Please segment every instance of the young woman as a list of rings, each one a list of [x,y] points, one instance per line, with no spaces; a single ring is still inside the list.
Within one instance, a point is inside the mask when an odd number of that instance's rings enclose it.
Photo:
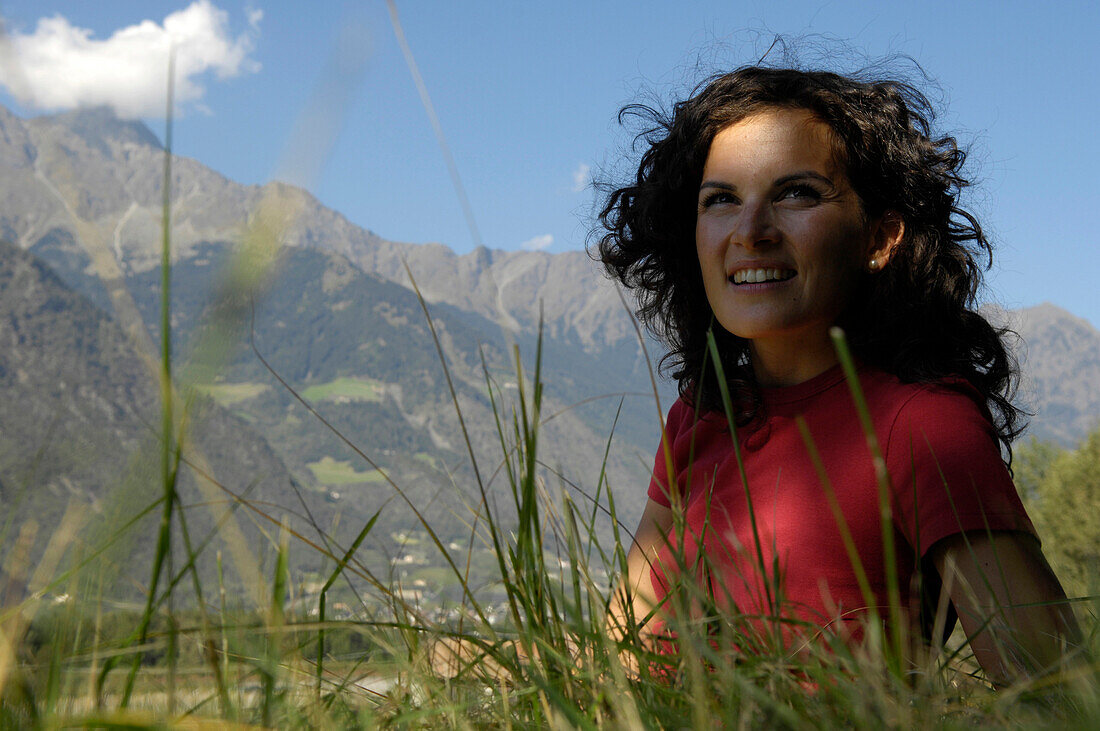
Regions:
[[[627,604],[613,605],[612,623],[652,615],[656,625],[680,610],[700,614],[700,595],[713,613],[751,619],[746,626],[783,625],[782,638],[829,632],[857,641],[872,615],[928,635],[938,602],[957,611],[979,662],[998,683],[1053,667],[1077,634],[1063,591],[1044,559],[1007,467],[1021,416],[1010,400],[1016,372],[1000,332],[973,309],[980,282],[979,260],[992,254],[976,218],[958,206],[964,155],[952,137],[931,137],[929,102],[902,82],[857,80],[831,73],[750,67],[715,77],[667,116],[638,105],[622,110],[652,121],[635,181],[611,193],[600,217],[605,229],[597,251],[608,271],[638,297],[640,318],[668,343],[671,372],[681,394],[669,413],[645,508],[628,557]],[[882,459],[877,464],[830,335],[833,326],[842,328],[858,365],[858,376]],[[731,393],[736,436],[731,434],[719,386]],[[707,332],[713,332],[725,385],[708,353]],[[688,582],[695,600],[676,602],[675,588]],[[886,531],[881,520],[883,502],[889,508]]]

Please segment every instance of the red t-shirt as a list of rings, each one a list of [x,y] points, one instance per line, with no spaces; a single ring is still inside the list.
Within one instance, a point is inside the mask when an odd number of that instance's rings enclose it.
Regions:
[[[737,432],[757,530],[754,537],[746,496],[724,414],[708,413],[700,417],[681,399],[672,406],[665,426],[675,478],[670,484],[664,452],[659,448],[648,496],[669,507],[674,493],[685,512],[684,566],[693,567],[697,580],[707,582],[717,606],[755,617],[781,615],[848,635],[859,630],[846,622],[864,617],[867,606],[824,488],[794,419],[801,414],[807,425],[865,571],[881,617],[889,616],[878,486],[870,449],[842,371],[839,365],[800,385],[764,390],[762,415]],[[885,372],[863,367],[858,374],[889,475],[892,522],[902,608],[911,607],[911,581],[922,556],[940,539],[969,530],[1016,530],[1034,532],[1003,461],[987,409],[977,391],[961,379],[932,384],[905,384]],[[651,569],[658,600],[664,596],[678,570],[674,534]],[[708,570],[697,569],[700,548],[711,564]]]

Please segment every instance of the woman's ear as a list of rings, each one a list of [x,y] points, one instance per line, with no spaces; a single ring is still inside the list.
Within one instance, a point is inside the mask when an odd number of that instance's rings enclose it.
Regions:
[[[888,262],[897,245],[902,241],[905,231],[905,222],[898,212],[888,209],[878,220],[873,223],[871,247],[868,257],[867,266],[872,272],[881,270]]]

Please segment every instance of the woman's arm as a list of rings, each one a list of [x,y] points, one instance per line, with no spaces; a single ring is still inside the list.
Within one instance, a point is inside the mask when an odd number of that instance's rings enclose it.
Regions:
[[[943,538],[932,547],[930,553],[979,663],[996,685],[1004,685],[1023,678],[1057,671],[1065,660],[1081,645],[1081,634],[1063,589],[1043,556],[1038,541],[1027,533],[1004,531],[973,531]]]
[[[626,575],[615,589],[607,616],[607,631],[614,640],[621,639],[629,630],[627,621],[639,622],[651,611],[657,602],[650,571],[660,549],[664,546],[673,521],[673,511],[649,498],[634,535],[634,539],[627,555]]]

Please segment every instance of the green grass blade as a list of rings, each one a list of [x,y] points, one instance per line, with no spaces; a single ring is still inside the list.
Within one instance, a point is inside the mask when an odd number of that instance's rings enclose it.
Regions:
[[[733,452],[745,495],[748,514],[752,531],[758,566],[763,583],[769,612],[776,618],[779,614],[776,597],[768,579],[768,571],[763,559],[764,555],[752,499],[739,443],[729,389],[719,351],[712,331],[708,330],[707,337],[708,351],[716,373],[719,390],[727,420]]]
[[[843,331],[837,327],[832,327],[830,334],[851,393],[872,458],[877,484],[883,551],[890,619],[890,641],[892,645],[892,653],[888,659],[895,673],[900,677],[902,658],[906,657],[907,631],[901,605],[892,509],[890,478],[858,376],[854,359],[848,347]]]

